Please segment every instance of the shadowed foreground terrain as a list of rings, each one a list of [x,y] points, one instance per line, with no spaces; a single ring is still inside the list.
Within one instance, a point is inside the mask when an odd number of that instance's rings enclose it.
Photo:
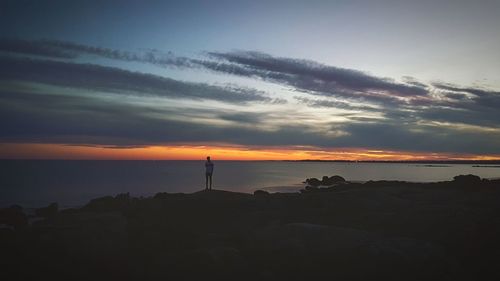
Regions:
[[[363,184],[344,182],[341,177],[307,180],[309,186],[300,193],[269,193],[257,190],[254,195],[214,190],[185,194],[160,193],[151,198],[132,198],[126,194],[95,199],[80,209],[58,210],[56,204],[37,210],[35,215],[26,216],[20,206],[0,210],[0,222],[6,226],[0,229],[2,275],[19,279],[46,280],[93,280],[97,279],[120,280],[160,279],[167,280],[199,279],[272,280],[329,277],[342,280],[500,280],[500,274],[497,268],[500,257],[500,180],[482,180],[474,176],[459,176],[452,181],[426,184],[387,181],[369,182]]]

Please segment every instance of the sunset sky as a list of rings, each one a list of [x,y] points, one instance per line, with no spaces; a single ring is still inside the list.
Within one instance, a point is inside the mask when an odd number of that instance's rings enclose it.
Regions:
[[[0,1],[0,158],[45,159],[203,159],[207,154],[216,159],[256,160],[313,159],[366,160],[389,160],[500,159],[500,1],[154,1],[18,1]]]

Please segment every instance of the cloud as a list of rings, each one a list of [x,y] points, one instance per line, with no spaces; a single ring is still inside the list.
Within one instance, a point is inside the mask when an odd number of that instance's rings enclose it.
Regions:
[[[84,54],[94,55],[111,59],[148,63],[165,67],[177,67],[193,69],[206,69],[220,73],[263,79],[288,85],[304,91],[309,91],[314,94],[366,100],[372,102],[385,103],[389,102],[400,103],[399,97],[412,98],[426,96],[427,92],[425,85],[414,80],[404,84],[395,82],[391,80],[372,76],[360,71],[324,65],[316,62],[289,58],[273,57],[263,53],[247,51],[227,53],[213,52],[205,53],[213,60],[181,57],[176,56],[171,53],[163,53],[153,50],[141,52],[129,52],[106,48],[91,46],[64,41],[52,40],[38,40],[0,39],[0,51],[17,52],[24,54],[41,55],[57,58],[74,58]]]
[[[379,122],[362,123],[364,122],[343,124],[340,128],[350,134],[339,136],[335,141],[335,145],[341,147],[361,147],[394,150],[431,152],[447,152],[470,153],[486,154],[491,153],[498,153],[498,147],[500,147],[500,130],[492,132],[481,132],[470,130],[460,130],[450,127],[438,125],[426,125],[408,124],[394,120],[387,120]],[[340,129],[336,126],[335,130]]]
[[[499,111],[500,105],[500,92],[480,88],[470,87],[460,87],[449,84],[444,84],[436,83],[432,85],[440,90],[445,90],[445,96],[451,99],[451,101],[421,110],[421,117],[435,120],[485,126],[496,128],[500,128],[500,115]]]
[[[305,142],[311,142],[315,144],[325,143],[329,137],[320,135],[311,136],[315,126],[297,125],[292,124],[279,127],[274,130],[262,129],[257,126],[240,126],[260,119],[260,114],[256,113],[239,114],[230,111],[225,113],[214,109],[193,113],[207,116],[202,120],[196,120],[188,117],[194,112],[188,112],[183,108],[172,108],[166,109],[127,104],[118,102],[104,105],[100,99],[93,97],[83,97],[79,96],[13,92],[4,92],[0,97],[0,126],[3,128],[0,133],[0,139],[5,142],[52,142],[74,144],[117,145],[134,146],[173,143],[198,143],[221,142],[248,145],[298,145]],[[218,119],[233,120],[237,124],[223,125],[211,121]],[[151,114],[152,110],[157,110],[157,114]]]
[[[241,104],[249,102],[273,102],[273,99],[254,89],[248,88],[239,88],[232,86],[222,87],[199,83],[184,82],[151,74],[135,72],[112,67],[108,67],[91,64],[82,64],[45,60],[39,60],[24,58],[12,58],[0,57],[0,79],[7,80],[34,82],[53,85],[78,88],[96,91],[107,91],[118,93],[185,99],[200,99],[214,100],[229,103]]]
[[[53,58],[62,58],[67,59],[76,57],[76,55],[63,49],[57,48],[52,47],[54,46],[44,44],[40,44],[40,41],[35,41],[18,39],[10,38],[0,38],[0,51],[10,53],[15,53],[20,54],[41,56]]]
[[[148,50],[140,53],[136,52],[130,52],[107,48],[84,45],[66,41],[48,40],[32,41],[32,43],[44,47],[52,48],[64,52],[72,52],[76,55],[87,54],[94,55],[106,58],[125,61],[131,61],[149,63],[162,66],[194,67],[191,61],[189,58],[175,56],[171,53],[164,53],[154,50]]]
[[[10,38],[0,38],[0,51],[6,52],[44,56],[52,58],[65,58],[72,59],[84,54],[88,54],[116,60],[142,62],[167,67],[178,67],[190,69],[207,69],[219,73],[258,78],[288,85],[305,92],[316,95],[332,96],[369,102],[373,102],[383,105],[429,105],[438,102],[428,95],[431,85],[427,85],[410,76],[402,76],[404,83],[396,82],[390,79],[373,76],[361,71],[325,65],[317,62],[299,59],[272,56],[264,53],[250,51],[228,52],[207,52],[206,54],[210,59],[198,59],[176,56],[169,52],[165,53],[155,50],[148,50],[140,52],[130,52],[57,40],[26,40]],[[496,106],[500,103],[497,92],[472,87],[466,88],[444,83],[433,83],[433,87],[448,91],[447,95],[450,99],[461,100],[465,99],[463,93],[469,93],[478,97],[476,101],[485,105]]]
[[[398,83],[391,80],[372,76],[360,71],[329,66],[312,61],[278,57],[274,57],[264,53],[256,52],[241,51],[228,53],[210,52],[209,55],[213,58],[239,66],[252,75],[265,79],[277,80],[288,84],[309,90],[317,91],[335,95],[346,91],[350,94],[355,95],[359,92],[371,92],[375,93],[382,92],[392,96],[405,97],[425,96],[429,93],[423,86]],[[231,72],[231,68],[239,70],[230,74],[246,73],[239,68],[219,65],[212,70]],[[209,64],[204,66],[210,68]]]
[[[198,59],[175,56],[171,53],[163,53],[153,50],[145,51],[141,53],[124,51],[107,48],[91,46],[64,41],[52,40],[35,40],[31,41],[14,39],[0,39],[0,51],[15,51],[15,47],[6,48],[11,45],[28,46],[30,48],[19,48],[21,53],[38,55],[43,54],[57,58],[63,57],[74,58],[84,54],[88,54],[118,60],[148,63],[164,67],[177,67],[187,69],[205,69],[219,73],[258,78],[287,85],[297,89],[314,95],[339,97],[367,103],[376,103],[380,105],[398,105],[408,103],[426,102],[426,98],[428,93],[426,85],[410,77],[404,77],[406,83],[397,83],[389,79],[372,76],[360,71],[324,65],[316,62],[289,58],[274,57],[263,53],[246,51],[226,53],[214,52],[207,52],[209,59]],[[276,100],[273,102],[283,102],[283,100]]]
[[[240,112],[238,113],[227,113],[219,114],[218,117],[223,120],[230,121],[242,124],[254,124],[254,125],[262,122],[264,117],[263,114],[262,114]]]
[[[67,42],[48,40],[28,41],[24,40],[2,39],[0,43],[0,82],[37,83],[90,91],[98,95],[72,96],[70,92],[59,95],[20,91],[6,87],[0,88],[0,141],[51,142],[118,147],[129,147],[176,143],[228,143],[242,145],[282,146],[351,147],[397,150],[443,152],[496,153],[500,150],[500,92],[478,87],[464,87],[443,83],[425,84],[411,77],[403,77],[403,82],[373,76],[361,71],[330,66],[311,61],[271,56],[263,53],[246,51],[225,53],[212,51],[202,59],[178,57],[152,50],[141,52],[128,52]],[[223,82],[229,74],[273,83],[295,89],[293,111],[276,105],[286,103],[285,99],[271,97],[264,92],[236,85],[218,86],[180,81],[156,75],[100,65],[75,63],[82,54],[132,62],[141,62],[167,67],[179,67],[189,71],[207,70],[217,74]],[[157,97],[175,100],[218,101],[224,103],[222,107],[191,108],[187,105],[157,107],[148,99]],[[100,92],[144,98],[144,104],[125,104],[118,99],[107,103],[98,97]],[[266,103],[265,110],[240,111],[242,105],[252,105]],[[327,117],[344,117],[345,122],[329,122]],[[334,111],[329,116],[328,109],[342,109],[346,112]],[[314,114],[316,108],[323,114]]]
[[[459,94],[463,100],[463,93],[471,95],[470,100],[476,104],[480,106],[493,108],[498,109],[500,106],[500,92],[496,91],[489,90],[476,87],[460,87],[449,84],[437,83],[433,84],[436,88],[449,91],[446,95],[451,95],[456,98]]]
[[[468,130],[458,130],[440,126],[407,124],[391,120],[372,122],[333,123],[330,130],[320,130],[313,124],[290,123],[271,129],[258,126],[265,123],[268,117],[259,113],[226,111],[211,109],[190,111],[184,108],[168,108],[120,103],[103,104],[101,99],[94,97],[4,91],[0,97],[0,140],[6,142],[22,142],[79,144],[121,147],[157,145],[177,143],[229,143],[241,145],[285,147],[283,146],[309,146],[329,148],[362,147],[367,148],[418,151],[460,152],[477,153],[496,153],[500,144],[500,131],[492,132],[479,132]],[[220,124],[211,120],[229,120],[235,124]],[[192,116],[203,116],[201,120]]]
[[[346,109],[353,110],[372,111],[376,111],[378,110],[373,107],[360,105],[353,105],[347,102],[339,101],[335,100],[317,99],[313,99],[299,96],[295,96],[294,99],[310,107],[317,108],[329,108]]]
[[[139,62],[148,63],[161,66],[194,67],[189,58],[175,56],[170,53],[164,53],[154,50],[148,50],[141,52],[130,52],[107,48],[92,46],[65,41],[42,39],[44,40],[26,40],[11,38],[0,38],[0,51],[4,52],[40,56],[57,59],[59,58],[66,59],[74,59],[83,55],[93,55],[105,58],[133,62]]]

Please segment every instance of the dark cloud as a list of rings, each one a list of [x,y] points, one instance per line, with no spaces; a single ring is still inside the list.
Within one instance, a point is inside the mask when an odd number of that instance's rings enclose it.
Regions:
[[[151,74],[134,72],[118,68],[76,63],[74,59],[85,54],[124,61],[148,63],[161,66],[208,70],[213,72],[253,78],[287,86],[299,92],[294,98],[298,103],[314,108],[336,108],[377,113],[378,119],[355,114],[345,115],[347,122],[332,124],[331,131],[321,131],[314,121],[298,119],[270,130],[269,118],[301,116],[295,112],[258,113],[229,110],[148,107],[117,102],[103,103],[102,99],[94,97],[32,93],[28,91],[0,90],[0,141],[51,142],[117,147],[131,147],[170,143],[220,142],[247,145],[278,146],[300,145],[324,147],[358,147],[395,150],[476,153],[498,153],[500,145],[500,113],[500,92],[476,87],[463,87],[442,83],[427,85],[411,77],[403,77],[404,83],[373,76],[360,71],[329,66],[310,61],[278,57],[256,52],[208,53],[206,59],[182,58],[152,50],[141,52],[128,52],[67,42],[48,40],[28,41],[1,38],[0,43],[0,81],[32,82],[87,90],[148,97],[164,97],[172,99],[210,100],[241,105],[251,103],[281,104],[287,101],[283,99],[270,97],[258,90],[236,86],[217,86],[179,81]],[[428,93],[437,88],[444,98],[438,98]]]
[[[130,52],[107,48],[92,46],[65,41],[51,40],[44,39],[42,40],[26,40],[10,38],[0,38],[0,51],[5,52],[27,55],[43,56],[49,58],[54,58],[73,59],[85,54],[89,55],[93,55],[106,58],[125,61],[148,63],[161,66],[194,67],[194,65],[189,58],[175,56],[170,53],[163,53],[153,50],[149,50],[141,52]]]
[[[498,147],[500,147],[500,132],[480,132],[468,130],[459,130],[442,126],[419,125],[391,120],[384,120],[386,121],[365,123],[361,122],[344,124],[340,128],[349,134],[338,137],[334,142],[336,146],[343,147],[360,147],[393,150],[432,152],[447,152],[470,153],[486,154],[491,153],[498,153]],[[340,129],[335,126],[334,130]]]
[[[415,78],[410,76],[403,76],[402,78],[405,83],[408,84],[425,89],[429,86],[419,81]]]
[[[48,47],[65,52],[72,52],[76,55],[83,54],[89,54],[112,59],[127,61],[131,61],[149,63],[162,66],[194,67],[189,58],[175,56],[170,53],[165,54],[154,50],[143,51],[142,53],[123,51],[107,48],[91,46],[64,41],[50,40],[40,40],[32,42],[42,47],[48,46]]]
[[[376,111],[376,109],[372,107],[368,106],[358,105],[353,105],[346,102],[321,99],[312,99],[304,97],[296,96],[295,95],[294,99],[310,107],[317,108],[333,108],[344,109],[355,110],[372,111]]]
[[[258,123],[266,120],[267,116],[256,113],[219,112],[215,110],[203,112],[187,112],[182,108],[166,109],[119,103],[103,104],[100,99],[89,97],[32,93],[4,92],[0,96],[0,140],[5,141],[79,144],[120,147],[141,146],[178,143],[201,143],[219,142],[246,145],[274,146],[278,147],[298,145],[305,145],[329,148],[342,147],[358,147],[397,150],[481,153],[495,153],[500,145],[500,133],[475,132],[438,126],[420,125],[392,120],[384,120],[376,122],[356,122],[332,124],[331,131],[320,131],[313,125],[301,125],[287,124],[273,130],[259,128]],[[233,121],[235,125],[218,125],[212,122],[195,121],[187,116],[193,114],[200,114],[220,119]],[[184,113],[187,118],[177,118]],[[257,126],[244,126],[252,123]]]
[[[39,40],[31,41],[12,39],[0,39],[0,51],[18,52],[24,54],[43,55],[58,58],[73,58],[83,54],[88,54],[117,60],[143,62],[166,67],[199,68],[206,69],[220,73],[263,79],[285,84],[304,91],[308,91],[312,94],[334,96],[364,100],[372,102],[397,104],[401,103],[400,97],[413,98],[427,96],[427,90],[425,85],[414,80],[406,84],[398,83],[391,80],[372,76],[360,71],[324,65],[312,61],[275,57],[263,53],[253,52],[242,52],[224,53],[210,52],[206,54],[215,60],[203,60],[176,56],[170,53],[165,54],[152,50],[140,53],[136,52],[129,52],[62,41],[52,40]]]
[[[251,113],[247,113],[242,112],[238,113],[227,113],[219,114],[218,117],[223,120],[237,122],[235,123],[250,124],[256,124],[261,123],[262,119],[266,118],[265,117],[264,114]]]
[[[490,91],[485,89],[470,87],[461,87],[450,84],[444,83],[434,83],[433,86],[439,89],[442,89],[454,92],[464,92],[473,94],[479,97],[484,96],[496,95],[500,95],[500,92]]]
[[[427,95],[427,90],[420,86],[397,83],[389,79],[385,79],[372,76],[360,71],[324,65],[313,61],[276,57],[257,52],[240,52],[224,53],[212,52],[208,54],[214,58],[232,63],[246,68],[254,72],[252,74],[262,78],[279,79],[292,85],[309,85],[309,87],[303,87],[307,90],[317,90],[317,86],[326,84],[332,87],[329,93],[335,93],[336,90],[346,90],[352,92],[364,92],[368,91],[379,92],[385,92],[391,95],[404,97],[423,96]],[[218,67],[219,71],[224,69]]]
[[[447,92],[446,91],[445,96],[448,98],[459,101],[465,101],[467,100],[467,96],[461,93],[457,93]]]
[[[129,71],[117,68],[88,64],[80,64],[46,60],[38,60],[23,58],[14,58],[0,57],[0,79],[34,82],[99,91],[109,91],[117,93],[133,93],[137,95],[143,95],[190,99],[208,99],[231,103],[262,102],[273,102],[272,99],[253,89],[231,87],[220,87],[199,83],[183,82],[159,76],[150,74]]]
[[[19,39],[7,38],[0,38],[0,51],[4,52],[31,55],[41,56],[55,58],[63,58],[67,59],[76,57],[76,55],[71,52],[58,48],[54,48],[53,46],[42,44],[36,41],[23,40]]]
[[[213,116],[226,119],[231,119],[237,123],[233,126],[216,125],[210,122],[199,121],[195,122],[190,118],[177,118],[186,112],[183,108],[158,111],[162,117],[151,114],[151,107],[116,103],[103,105],[101,100],[96,98],[9,92],[4,92],[0,97],[0,140],[5,141],[32,142],[50,142],[75,144],[116,145],[147,145],[171,143],[202,142],[220,142],[250,145],[299,145],[303,143],[313,143],[317,145],[326,143],[329,138],[325,136],[311,134],[315,127],[310,126],[286,125],[273,131],[260,129],[255,126],[239,126],[258,119],[260,115],[251,113],[243,114],[212,112]]]
[[[467,105],[462,105],[454,107],[431,107],[423,109],[416,112],[421,119],[451,123],[469,124],[470,125],[483,126],[491,128],[500,128],[500,115],[498,109],[488,108],[483,107],[474,103]]]
[[[449,84],[436,83],[433,84],[436,88],[449,91],[450,92],[445,95],[457,98],[460,94],[463,100],[464,98],[464,92],[472,95],[471,101],[472,101],[478,105],[486,107],[499,108],[500,106],[500,92],[485,89],[481,88],[467,87],[460,87]]]
[[[460,87],[448,84],[443,84],[438,83],[434,84],[437,89],[446,90],[445,95],[455,101],[445,103],[438,107],[431,107],[421,110],[422,117],[427,118],[432,118],[432,120],[437,120],[449,122],[456,122],[475,125],[500,128],[500,92],[488,90],[480,88],[468,87]]]

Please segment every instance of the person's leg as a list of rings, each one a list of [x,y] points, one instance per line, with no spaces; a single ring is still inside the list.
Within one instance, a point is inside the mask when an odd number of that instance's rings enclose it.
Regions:
[[[210,191],[212,188],[212,174],[209,175],[210,181]]]
[[[209,175],[210,174],[206,173],[206,190],[208,190],[208,185]]]

